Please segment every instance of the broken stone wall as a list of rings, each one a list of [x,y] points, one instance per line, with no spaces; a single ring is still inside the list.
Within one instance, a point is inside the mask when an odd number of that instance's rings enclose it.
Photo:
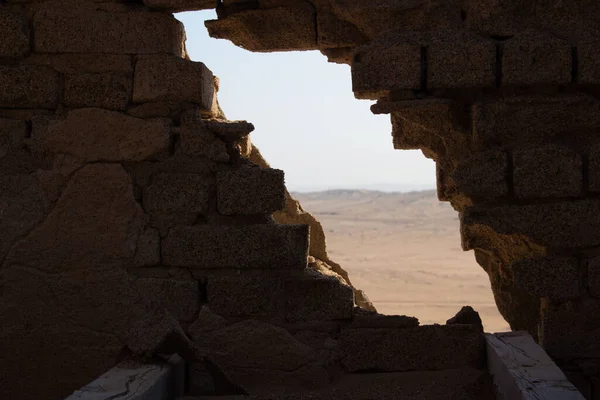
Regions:
[[[321,50],[331,61],[351,64],[354,95],[358,98],[378,100],[372,111],[391,115],[393,143],[396,149],[418,149],[437,162],[439,200],[449,201],[460,214],[463,249],[474,250],[477,260],[489,274],[498,308],[513,328],[531,332],[589,398],[600,393],[598,369],[600,365],[597,274],[600,224],[598,189],[600,108],[599,95],[600,3],[591,0],[522,2],[515,0],[362,1],[358,0],[264,1],[223,0],[217,8],[219,19],[205,23],[212,37],[228,39],[239,46],[257,52],[303,50]]]
[[[266,166],[247,136],[254,128],[250,123],[226,121],[215,100],[218,82],[206,66],[185,56],[185,29],[170,13],[148,9],[141,1],[50,0],[46,1],[8,0],[0,5],[0,397],[18,399],[60,399],[112,367],[118,359],[132,353],[148,353],[164,339],[162,328],[183,334],[202,313],[224,319],[218,339],[256,334],[256,339],[297,348],[280,352],[283,362],[271,366],[259,351],[248,365],[231,364],[227,358],[218,361],[238,385],[268,377],[291,387],[308,378],[327,384],[330,378],[312,347],[302,344],[279,326],[317,320],[350,320],[356,299],[346,272],[327,258],[322,229],[285,191],[283,172]],[[195,355],[217,352],[229,342],[215,342]],[[356,303],[369,308],[368,300],[357,290]],[[198,339],[202,325],[190,335]],[[261,350],[241,349],[235,355]],[[231,326],[249,319],[248,325]],[[290,372],[303,364],[301,372]]]

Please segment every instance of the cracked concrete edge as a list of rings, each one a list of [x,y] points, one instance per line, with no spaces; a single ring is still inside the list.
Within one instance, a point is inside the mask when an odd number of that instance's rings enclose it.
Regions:
[[[129,360],[122,362],[93,381],[76,391],[64,400],[173,400],[184,394],[185,376],[185,361],[176,354],[163,363],[145,364]]]
[[[550,400],[584,400],[583,395],[569,382],[564,374],[545,352],[526,331],[485,334],[487,353],[487,363],[489,372],[493,377],[497,400],[514,400],[518,399],[527,400],[545,399]]]

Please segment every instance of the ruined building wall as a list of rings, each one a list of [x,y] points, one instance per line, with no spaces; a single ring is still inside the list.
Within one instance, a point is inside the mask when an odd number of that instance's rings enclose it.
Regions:
[[[514,0],[361,1],[357,0],[255,1],[222,0],[217,8],[219,19],[205,23],[212,37],[227,39],[251,51],[321,50],[331,61],[351,64],[354,96],[378,101],[371,111],[391,115],[393,143],[396,149],[418,149],[437,162],[439,199],[450,202],[460,214],[463,249],[474,250],[476,259],[489,275],[497,305],[513,329],[529,330],[589,397],[599,392],[599,344],[598,255],[600,232],[598,187],[600,109],[599,94],[600,3],[590,0],[545,0],[525,2]],[[165,0],[163,6],[175,3]]]

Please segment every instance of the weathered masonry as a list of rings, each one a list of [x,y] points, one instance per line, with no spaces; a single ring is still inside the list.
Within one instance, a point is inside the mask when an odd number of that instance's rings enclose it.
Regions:
[[[210,33],[252,51],[321,50],[331,61],[351,64],[354,95],[377,101],[372,112],[391,114],[394,147],[421,150],[438,164],[438,196],[460,211],[463,244],[489,274],[498,307],[513,329],[529,331],[589,399],[600,396],[600,155],[599,48],[600,2],[588,0],[523,2],[514,0],[222,0],[3,0],[0,9],[0,398],[60,400],[124,359],[176,352],[188,362],[188,394],[282,396],[306,390],[352,397],[359,391],[379,399],[401,392],[408,399],[493,399],[482,332],[472,320],[458,318],[446,326],[421,326],[414,317],[377,315],[363,292],[352,287],[347,273],[327,256],[323,231],[318,222],[287,194],[282,171],[271,169],[248,138],[255,126],[245,121],[227,121],[217,102],[218,80],[207,67],[186,57],[184,28],[172,12],[216,8],[219,18],[206,24]]]

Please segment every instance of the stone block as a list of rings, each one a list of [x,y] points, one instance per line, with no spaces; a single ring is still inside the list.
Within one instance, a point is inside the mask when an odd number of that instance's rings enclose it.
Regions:
[[[427,86],[432,89],[455,88],[475,88],[494,87],[496,80],[495,66],[496,62],[496,46],[493,41],[474,35],[462,33],[452,35],[441,35],[433,39],[427,48]]]
[[[307,266],[308,248],[308,226],[302,225],[257,224],[244,226],[204,225],[172,228],[167,237],[162,242],[163,264],[174,266],[218,269],[302,269]]]
[[[518,0],[464,0],[463,5],[466,15],[466,23],[469,28],[478,32],[499,36],[501,37],[512,36],[522,31],[525,18],[529,13],[523,9],[524,3]]]
[[[441,370],[473,366],[478,367],[484,364],[485,356],[485,341],[483,335],[476,327],[469,325],[452,325],[446,326],[430,325],[412,328],[388,329],[345,329],[340,336],[340,351],[342,355],[342,365],[349,372],[376,370],[389,372],[396,371],[413,371]]]
[[[281,281],[272,278],[262,277],[249,277],[239,276],[237,277],[220,277],[208,278],[207,287],[207,293],[208,303],[212,311],[220,315],[228,317],[261,318],[276,316],[281,313],[281,306],[283,299],[283,295]]]
[[[588,199],[587,200],[567,201],[562,202],[524,205],[476,206],[466,208],[460,215],[461,219],[461,232],[464,250],[473,249],[481,232],[480,227],[486,227],[500,235],[522,235],[537,245],[554,248],[569,249],[592,247],[600,245],[600,199]]]
[[[289,280],[285,282],[285,306],[286,320],[289,322],[312,321],[344,319],[351,319],[354,306],[354,294],[351,287],[343,284],[336,279],[331,277],[320,277],[308,278]]]
[[[356,96],[374,98],[382,97],[392,91],[406,89],[419,89],[421,85],[421,42],[411,36],[400,35],[391,39],[381,40],[360,48],[357,50],[351,70],[352,76],[352,88]]]
[[[200,300],[203,295],[199,283],[194,280],[182,280],[151,278],[137,278],[131,284],[132,290],[136,299],[151,310],[164,308],[176,319],[181,322],[191,322],[195,320],[199,312]]]
[[[189,213],[196,214],[207,214],[210,210],[210,203],[212,187],[210,182],[201,175],[186,173],[164,173],[156,176],[151,185],[146,188],[144,192],[143,204],[145,211],[151,214]]]
[[[451,177],[458,193],[463,194],[469,197],[487,199],[501,197],[508,195],[508,157],[505,152],[495,151],[487,151],[489,152],[477,153],[474,156],[460,162],[452,174]]]
[[[127,116],[118,112],[95,108],[70,110],[64,119],[50,120],[45,129],[41,123],[39,129],[35,123],[33,129],[33,140],[38,141],[48,150],[54,153],[69,154],[87,162],[102,161],[141,161],[167,148],[169,144],[170,129],[167,121],[163,119],[143,120]]]
[[[331,48],[352,47],[360,45],[366,42],[368,40],[361,31],[354,25],[344,20],[337,18],[334,13],[324,12],[319,12],[317,15],[317,21],[318,43],[320,48]]]
[[[597,56],[597,55],[600,50],[600,37],[592,37],[577,43],[578,69],[578,83],[585,84],[600,84],[600,61]]]
[[[581,359],[600,358],[600,302],[594,298],[585,300],[575,301],[560,304],[556,304],[549,301],[542,301],[541,310],[541,324],[539,330],[540,344],[553,359],[560,359],[567,360],[581,358]]]
[[[75,108],[94,107],[116,110],[125,110],[131,99],[132,88],[133,84],[131,76],[127,74],[107,72],[105,73],[84,73],[68,75],[65,79],[64,98],[64,105]]]
[[[580,295],[580,276],[579,263],[576,258],[568,257],[547,257],[543,258],[531,258],[516,261],[510,265],[510,270],[512,274],[515,286],[523,289],[529,294],[540,297],[546,297],[556,301],[563,301]]]
[[[192,157],[206,157],[217,162],[228,162],[230,159],[225,142],[217,138],[215,134],[207,127],[207,125],[196,112],[192,113],[196,116],[190,116],[184,115],[181,119],[181,126],[179,138],[177,145],[176,152],[182,154]]]
[[[588,289],[590,293],[593,297],[600,297],[600,257],[595,257],[588,260],[588,268],[587,272],[588,276]]]
[[[285,195],[286,191],[283,171],[276,169],[253,167],[217,172],[217,211],[224,215],[238,215],[269,214],[281,210],[285,207]]]
[[[513,156],[514,174],[513,179],[515,196],[521,198],[563,197],[572,196],[580,196],[583,192],[583,182],[582,161],[580,155],[568,149],[554,146],[544,146],[514,151]]]
[[[572,81],[572,67],[571,48],[566,41],[547,34],[533,31],[527,31],[517,36],[504,42],[502,62],[502,85],[530,85],[541,84],[566,85]]]
[[[215,9],[217,6],[217,0],[144,0],[144,3],[148,8],[161,10],[172,13],[210,9]]]
[[[475,103],[473,110],[473,136],[476,144],[485,147],[522,147],[528,145],[546,144],[554,138],[571,138],[575,135],[580,138],[584,138],[589,135],[595,135],[600,128],[600,102],[593,98],[587,96],[571,95],[556,95],[551,97],[546,96],[528,97],[516,97],[506,100]]]
[[[238,46],[250,51],[259,52],[265,52],[301,50],[312,50],[318,48],[315,22],[316,18],[314,5],[307,2],[297,2],[299,3],[286,6],[259,10],[247,10],[228,16],[223,19],[209,21],[205,23],[211,37],[216,38],[228,39]]]
[[[92,53],[131,54],[149,54],[166,53],[184,57],[183,45],[185,38],[184,26],[170,14],[154,12],[127,12],[113,13],[84,8],[75,7],[69,8],[54,7],[44,9],[35,14],[33,22],[35,51],[39,53]]]
[[[97,74],[112,72],[118,72],[131,74],[133,71],[133,56],[124,54],[103,54],[99,53],[83,54],[67,54],[44,53],[42,54],[31,54],[26,59],[22,60],[22,64],[48,66],[61,73],[68,74],[86,73]]]
[[[48,67],[28,66],[12,67],[0,66],[0,107],[15,108],[55,108],[58,102],[59,88],[59,84],[58,73]]]
[[[215,94],[214,78],[212,72],[202,63],[167,55],[141,56],[136,63],[133,93],[133,101],[136,103],[162,101],[178,101],[195,103],[205,110],[211,110]]]
[[[228,142],[234,142],[244,138],[254,131],[255,128],[253,124],[246,121],[227,121],[215,119],[207,119],[201,121],[205,128],[209,130],[219,137]]]
[[[588,186],[589,191],[597,193],[600,192],[600,149],[596,148],[592,148],[588,156]]]
[[[136,267],[141,266],[150,266],[160,264],[160,239],[159,232],[155,229],[145,229],[140,235],[137,240],[136,249],[134,260],[134,264]]]
[[[0,57],[15,58],[25,56],[30,50],[30,34],[28,24],[26,20],[20,16],[0,9],[0,38],[3,38],[0,42]]]
[[[28,129],[25,121],[6,119],[0,118],[0,159],[6,156],[13,151],[19,148],[24,143]]]
[[[348,327],[352,329],[363,328],[406,328],[419,326],[418,318],[401,315],[384,315],[373,313],[374,314],[356,315],[353,317],[352,322]]]

